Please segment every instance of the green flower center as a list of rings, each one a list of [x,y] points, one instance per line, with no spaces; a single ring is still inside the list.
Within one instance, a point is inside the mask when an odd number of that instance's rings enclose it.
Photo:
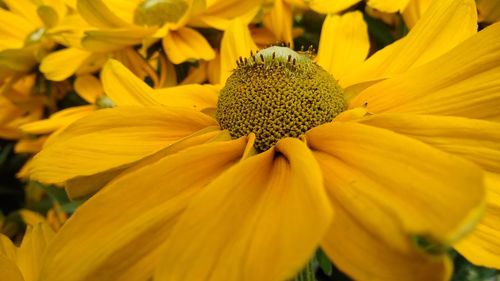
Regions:
[[[166,23],[175,23],[179,21],[189,8],[188,4],[183,0],[145,0],[139,4],[135,10],[134,17],[134,22],[139,25],[148,26],[160,26]]]
[[[216,117],[222,129],[227,129],[233,138],[238,138],[252,133],[256,134],[255,147],[260,152],[269,149],[280,139],[286,137],[298,137],[310,129],[333,120],[335,116],[345,110],[346,106],[343,92],[334,77],[312,61],[309,53],[298,53],[286,47],[273,46],[259,51],[256,55],[238,62],[238,66],[228,79],[220,94],[216,112]]]

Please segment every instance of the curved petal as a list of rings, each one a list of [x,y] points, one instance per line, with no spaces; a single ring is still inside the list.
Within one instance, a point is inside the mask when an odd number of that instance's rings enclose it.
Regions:
[[[333,75],[336,79],[341,80],[345,75],[354,70],[362,64],[367,56],[370,48],[367,26],[363,19],[363,14],[357,11],[344,14],[343,16],[333,15],[328,15],[325,20],[322,27],[318,53],[316,60],[318,64]]]
[[[56,81],[61,81],[66,79],[75,73],[80,66],[93,54],[87,51],[76,48],[68,48],[58,51],[56,51],[44,57],[42,61],[40,66],[40,70],[49,80]]]
[[[500,24],[495,24],[485,29],[441,57],[427,64],[369,87],[352,100],[348,107],[352,108],[367,104],[368,111],[376,113],[387,112],[395,112],[461,116],[482,119],[498,119],[500,115],[498,109],[500,105],[500,39]]]
[[[210,184],[194,199],[180,219],[164,247],[164,252],[156,273],[156,280],[285,280],[292,277],[303,267],[314,252],[328,227],[333,213],[325,193],[319,168],[307,147],[297,139],[283,139],[274,148],[243,160],[216,179]]]
[[[335,206],[335,218],[322,244],[322,248],[340,270],[346,273],[355,280],[386,281],[419,281],[423,280],[430,281],[446,281],[451,278],[451,261],[444,255],[431,256],[418,249],[409,240],[403,241],[404,249],[399,249],[388,243],[387,239],[401,240],[409,235],[403,230],[395,217],[388,216],[382,208],[363,198],[346,198],[331,194],[332,202]],[[335,189],[349,189],[349,182],[345,182],[346,178],[338,177],[338,165],[332,165],[336,159],[322,154],[316,155],[325,175],[325,185],[331,192]],[[373,220],[370,225],[364,220],[359,218],[360,211]],[[355,209],[352,205],[352,200],[360,203]],[[349,196],[357,196],[353,194]]]
[[[62,133],[50,141],[42,151],[35,156],[31,173],[33,179],[48,183],[60,184],[74,177],[92,175],[125,166],[154,153],[184,137],[209,126],[217,125],[213,119],[199,112],[175,108],[157,107],[124,107],[102,109],[78,121],[69,127]]]
[[[494,172],[487,174],[487,203],[485,215],[472,233],[459,242],[456,247],[466,258],[478,265],[496,268],[500,267],[500,224],[500,207],[499,203],[500,195],[500,144],[500,124],[486,121],[455,117],[433,116],[423,116],[400,114],[382,114],[373,116],[361,121],[372,126],[384,128],[409,136],[431,145],[439,149],[465,158],[477,164],[487,171]]]
[[[2,34],[2,40],[0,43],[0,50],[9,49],[13,49],[22,48],[24,45],[24,41],[29,34],[37,27],[31,23],[25,18],[2,8],[0,11],[0,31]]]
[[[94,75],[85,75],[79,76],[75,79],[74,86],[75,90],[81,98],[82,98],[86,101],[91,104],[95,104],[98,98],[103,95],[103,91],[101,83]]]
[[[429,7],[432,4],[433,0],[411,0],[407,6],[401,14],[403,18],[405,23],[410,29],[414,27],[417,22]]]
[[[477,265],[498,269],[500,268],[500,206],[499,202],[500,196],[500,174],[488,174],[486,183],[489,193],[489,203],[486,209],[485,215],[473,232],[458,243],[455,248],[471,262]]]
[[[183,85],[155,90],[153,94],[153,98],[160,103],[167,106],[171,106],[188,108],[200,111],[209,108],[216,108],[219,89],[211,85],[204,85],[192,84],[190,85]]]
[[[29,225],[17,253],[17,264],[24,277],[24,280],[38,280],[40,270],[45,252],[47,247],[52,240],[55,234],[48,224],[43,223],[32,226]]]
[[[252,21],[259,11],[261,3],[259,0],[247,0],[243,1],[237,0],[224,0],[222,1],[212,1],[208,6],[199,16],[199,20],[209,26],[221,30],[226,30],[231,25],[231,21],[237,18],[247,25]]]
[[[10,259],[5,256],[0,254],[0,272],[2,272],[2,278],[5,278],[5,280],[14,281],[25,281],[21,272],[14,261]]]
[[[85,106],[76,106],[61,110],[50,116],[50,118],[46,119],[25,124],[20,127],[22,131],[32,134],[46,134],[51,133],[57,130],[65,127],[71,124],[77,120],[82,118],[88,115],[97,109],[94,105],[87,105]]]
[[[309,1],[309,7],[313,10],[319,13],[328,14],[336,14],[360,2],[360,0],[338,0],[334,1],[328,0],[311,0],[313,1]]]
[[[471,230],[482,213],[485,198],[482,171],[469,162],[462,159],[440,151],[413,139],[386,130],[352,122],[335,122],[312,129],[306,135],[308,144],[313,150],[326,155],[335,162],[333,166],[337,169],[336,176],[348,185],[335,189],[335,196],[343,196],[341,202],[356,212],[356,218],[374,227],[387,216],[397,218],[406,234],[422,235],[440,245],[447,246]],[[367,216],[361,202],[355,202],[355,198],[363,199],[378,209],[380,216],[376,218],[371,215]],[[403,236],[397,240],[388,236],[386,242],[403,249],[408,236]]]
[[[220,84],[224,85],[226,80],[230,75],[232,71],[236,68],[236,60],[240,57],[248,57],[251,51],[257,50],[255,43],[254,43],[247,25],[238,18],[232,21],[222,37],[220,55],[221,53],[220,76]]]
[[[477,164],[487,171],[496,172],[500,172],[500,123],[456,117],[404,114],[377,114],[360,121],[368,125],[390,130],[399,134],[405,135],[421,141],[441,150],[464,158]]]
[[[101,73],[101,79],[104,91],[108,97],[112,99],[113,102],[119,106],[130,105],[141,106],[158,105],[159,103],[152,98],[153,89],[135,75],[127,68],[123,64],[116,60],[110,59],[104,66]]]
[[[359,68],[356,72],[340,81],[342,87],[347,87],[357,83],[384,78],[391,77],[396,74],[401,73],[430,61],[445,53],[457,45],[477,32],[477,14],[475,4],[473,0],[444,0],[440,1],[435,1],[421,19],[407,36],[378,52],[368,59],[364,65]],[[441,28],[434,28],[439,25]]]
[[[154,163],[125,174],[111,183],[80,207],[60,231],[47,252],[47,257],[41,275],[41,280],[61,281],[106,280],[146,280],[151,276],[159,258],[159,249],[170,234],[180,215],[195,195],[214,178],[241,158],[246,142],[245,137],[237,140],[207,144],[194,147],[164,158]]]
[[[102,28],[116,28],[132,26],[114,14],[102,0],[77,0],[77,6],[79,14],[90,24],[97,27]]]
[[[368,0],[368,5],[373,8],[383,12],[390,13],[394,13],[400,11],[401,11],[407,6],[410,1],[411,0]]]
[[[155,30],[154,28],[141,28],[136,27],[132,28],[110,29],[85,31],[85,36],[82,40],[82,46],[89,50],[96,52],[110,52],[118,50],[141,43],[145,38],[154,34]]]
[[[172,30],[162,39],[163,47],[168,57],[172,63],[177,64],[193,59],[196,60],[211,60],[216,56],[214,51],[206,39],[199,33],[193,29],[185,27],[182,27],[176,30]]]
[[[269,13],[265,14],[263,19],[263,23],[268,29],[272,31],[277,41],[286,42],[291,43],[293,48],[293,38],[292,34],[293,26],[293,20],[292,7],[286,3],[284,3],[284,0],[275,0],[274,5],[272,9]]]
[[[38,16],[37,11],[37,4],[32,1],[28,0],[5,0],[4,2],[8,8],[12,13],[23,17],[23,18],[28,21],[32,24],[27,26],[41,26],[42,24]]]

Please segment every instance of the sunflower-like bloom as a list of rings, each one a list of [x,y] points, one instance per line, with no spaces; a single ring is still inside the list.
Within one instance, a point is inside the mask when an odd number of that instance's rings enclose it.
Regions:
[[[54,236],[54,231],[45,223],[40,223],[33,226],[28,226],[21,244],[18,248],[10,241],[10,239],[2,234],[0,234],[0,271],[2,274],[2,279],[12,281],[38,281],[40,270],[43,260],[43,256],[48,245]]]
[[[227,24],[229,18],[248,14],[248,22],[252,19],[259,7],[259,1],[252,0],[238,1],[211,1],[206,3],[195,0],[134,0],[124,1],[78,0],[78,9],[85,20],[98,29],[87,31],[82,43],[85,48],[99,52],[106,51],[112,51],[139,44],[144,43],[148,46],[154,42],[161,39],[165,51],[171,61],[176,64],[183,62],[189,59],[199,59],[210,60],[215,57],[214,51],[204,37],[197,31],[187,26],[209,26],[224,29]]]
[[[65,34],[72,34],[74,27],[68,23],[73,21],[76,16],[72,14],[65,1],[61,0],[28,1],[24,0],[19,1],[13,0],[2,1],[8,9],[0,8],[0,33],[2,37],[0,44],[0,79],[18,73],[25,73],[30,72],[37,62],[41,60],[47,53],[51,49],[55,46],[55,42],[60,42]]]
[[[356,280],[448,280],[452,269],[445,250],[472,230],[486,207],[486,214],[474,231],[455,247],[476,264],[499,268],[500,233],[497,227],[500,162],[498,111],[500,79],[500,24],[493,25],[476,34],[477,17],[474,2],[470,0],[446,0],[436,2],[406,37],[363,61],[368,51],[359,28],[344,28],[363,25],[362,16],[356,13],[328,17],[322,30],[323,36],[316,65],[308,52],[295,52],[284,47],[272,47],[240,60],[217,98],[189,93],[164,99],[144,92],[144,85],[113,60],[105,68],[103,81],[112,80],[130,106],[101,110],[75,123],[57,137],[35,158],[32,173],[34,179],[50,183],[69,184],[84,194],[106,185],[80,207],[61,229],[48,250],[40,280],[146,280],[154,275],[156,280],[260,280],[279,281],[293,278],[320,246],[338,267]],[[239,49],[246,50],[251,39],[248,31],[225,37]]]

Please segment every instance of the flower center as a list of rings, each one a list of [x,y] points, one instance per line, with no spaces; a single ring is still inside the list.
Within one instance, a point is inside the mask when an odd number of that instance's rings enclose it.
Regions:
[[[309,53],[298,53],[286,47],[273,46],[260,51],[249,59],[240,60],[237,67],[227,81],[220,94],[216,112],[216,117],[222,129],[227,129],[234,139],[252,133],[256,134],[255,147],[258,151],[265,151],[275,144],[280,139],[286,137],[298,137],[310,129],[333,120],[335,116],[345,110],[346,105],[343,92],[334,77],[312,61]]]
[[[152,26],[160,26],[166,23],[174,23],[179,21],[188,9],[188,4],[183,0],[145,0],[139,4],[135,10],[134,17],[134,22],[139,25]]]

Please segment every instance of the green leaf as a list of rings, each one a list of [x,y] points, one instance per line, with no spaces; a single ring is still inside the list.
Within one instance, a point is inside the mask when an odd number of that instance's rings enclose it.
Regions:
[[[331,276],[333,271],[333,268],[331,262],[321,249],[319,250],[318,250],[316,254],[316,258],[318,262],[319,266],[323,272],[324,273],[328,276]]]
[[[69,203],[70,201],[64,189],[49,185],[45,185],[39,182],[34,181],[29,183],[45,191],[51,198],[53,200],[57,202],[61,205],[63,205]]]

